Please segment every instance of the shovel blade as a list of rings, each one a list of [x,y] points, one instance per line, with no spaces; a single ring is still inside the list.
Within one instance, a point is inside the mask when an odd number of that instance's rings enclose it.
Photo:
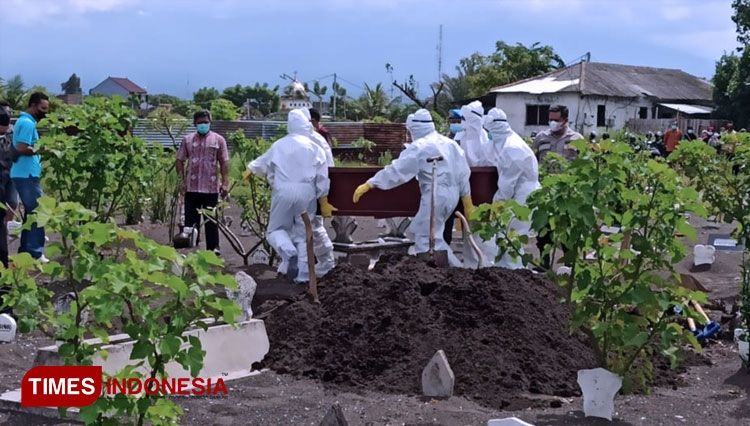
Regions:
[[[428,252],[418,253],[416,258],[423,260],[429,264],[433,264],[437,267],[449,267],[448,252],[444,250],[434,251],[432,254]]]

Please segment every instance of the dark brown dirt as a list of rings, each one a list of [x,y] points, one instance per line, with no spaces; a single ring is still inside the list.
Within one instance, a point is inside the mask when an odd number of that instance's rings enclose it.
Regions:
[[[542,394],[568,397],[577,394],[576,370],[596,366],[595,355],[582,337],[568,335],[568,312],[559,302],[560,295],[555,285],[526,271],[518,272],[495,268],[476,271],[456,268],[442,269],[432,267],[412,257],[394,256],[380,261],[374,271],[366,272],[347,265],[340,265],[326,277],[320,291],[321,305],[316,306],[303,299],[282,308],[265,320],[269,338],[274,344],[263,363],[278,372],[318,379],[327,383],[360,390],[377,390],[393,393],[419,394],[422,369],[437,350],[444,349],[456,377],[455,393],[491,407],[513,409],[530,405],[524,394]]]

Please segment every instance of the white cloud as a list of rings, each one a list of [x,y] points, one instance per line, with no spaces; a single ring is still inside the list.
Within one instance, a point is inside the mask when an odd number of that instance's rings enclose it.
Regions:
[[[0,0],[0,10],[13,12],[0,14],[0,21],[13,25],[23,26],[47,22],[53,20],[77,19],[86,14],[116,11],[134,5],[141,0],[39,0],[35,1],[19,0]]]
[[[662,6],[661,12],[662,16],[668,21],[679,21],[684,20],[691,17],[692,13],[690,7],[671,5]]]
[[[733,28],[724,28],[726,29],[704,30],[691,30],[675,31],[667,33],[653,34],[651,37],[651,43],[673,48],[695,56],[707,59],[716,60],[725,51],[732,51],[737,47],[736,34]]]

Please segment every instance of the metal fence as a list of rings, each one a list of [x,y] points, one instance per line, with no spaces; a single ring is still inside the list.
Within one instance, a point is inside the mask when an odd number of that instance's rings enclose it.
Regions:
[[[717,131],[728,122],[728,120],[710,119],[701,119],[679,118],[677,119],[631,119],[626,122],[625,127],[630,131],[642,134],[649,132],[665,131],[670,126],[672,122],[677,121],[679,127],[684,133],[688,127],[692,127],[698,135],[703,130],[712,127]]]

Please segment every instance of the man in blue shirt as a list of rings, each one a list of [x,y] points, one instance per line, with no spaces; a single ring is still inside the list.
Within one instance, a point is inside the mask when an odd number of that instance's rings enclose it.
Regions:
[[[22,112],[15,124],[12,143],[17,156],[16,160],[11,167],[10,176],[24,206],[24,219],[34,211],[42,194],[40,181],[41,177],[41,166],[40,157],[34,146],[39,138],[36,124],[44,118],[49,110],[49,98],[45,93],[35,92],[30,96],[27,112]],[[30,230],[22,230],[19,252],[27,252],[33,257],[43,262],[48,262],[43,253],[45,239],[44,229],[33,224]]]

